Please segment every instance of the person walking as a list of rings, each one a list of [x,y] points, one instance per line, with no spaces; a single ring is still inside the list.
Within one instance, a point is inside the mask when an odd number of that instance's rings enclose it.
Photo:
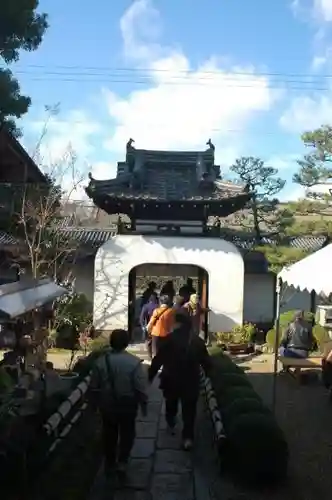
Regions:
[[[160,347],[156,355],[153,359],[148,372],[149,381],[151,382],[157,374],[160,368],[163,367],[160,377],[160,388],[162,389],[166,405],[166,419],[169,431],[174,434],[179,403],[181,403],[183,424],[182,435],[184,450],[190,450],[193,444],[197,402],[199,397],[200,387],[200,369],[203,368],[206,373],[209,373],[211,366],[211,360],[204,342],[200,337],[192,334],[191,322],[189,316],[180,312],[176,312],[174,330]]]
[[[142,308],[140,315],[140,324],[142,332],[143,340],[148,341],[148,337],[147,328],[149,322],[152,316],[154,311],[158,306],[159,302],[158,301],[158,296],[156,292],[153,292],[150,296],[148,301]],[[149,348],[149,343],[148,345],[148,350]]]
[[[124,330],[118,329],[113,331],[110,337],[110,348],[96,360],[91,383],[96,402],[99,407],[102,419],[104,455],[105,461],[105,474],[109,475],[116,471],[121,475],[125,475],[126,467],[135,438],[135,423],[139,407],[144,415],[147,415],[148,387],[147,374],[139,358],[127,352],[126,349],[129,343],[129,334]]]
[[[187,280],[185,284],[179,289],[179,295],[180,295],[185,298],[185,302],[188,302],[190,300],[190,296],[197,293],[193,285],[193,281],[192,278],[187,278]]]
[[[201,331],[202,318],[204,314],[211,310],[208,308],[204,308],[201,304],[199,298],[197,294],[192,294],[188,302],[184,306],[188,313],[191,318],[192,324],[192,330],[195,335],[199,336]],[[206,341],[209,339],[205,339]]]
[[[151,341],[151,354],[153,358],[158,351],[161,345],[165,340],[166,337],[170,334],[173,329],[174,323],[174,315],[175,311],[173,308],[173,298],[166,295],[160,296],[160,307],[155,309],[147,326],[147,331]]]

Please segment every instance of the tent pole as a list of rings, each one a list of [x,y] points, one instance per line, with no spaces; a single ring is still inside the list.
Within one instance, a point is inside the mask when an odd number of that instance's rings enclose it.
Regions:
[[[276,410],[276,400],[277,378],[278,362],[279,340],[280,334],[279,336],[280,324],[280,302],[281,294],[282,282],[281,278],[277,278],[276,291],[276,308],[275,329],[275,333],[274,356],[274,365],[273,376],[272,399],[272,409],[274,413]]]

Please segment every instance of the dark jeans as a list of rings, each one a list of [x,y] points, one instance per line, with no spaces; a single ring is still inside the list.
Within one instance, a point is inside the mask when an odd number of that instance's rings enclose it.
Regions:
[[[160,347],[167,337],[165,337],[153,336],[155,335],[151,336],[151,341],[149,355],[150,353],[151,358],[155,356],[160,348]]]
[[[106,467],[111,468],[116,464],[117,460],[122,463],[128,462],[131,450],[133,446],[135,438],[135,422],[137,414],[137,408],[131,410],[109,414],[102,414],[103,430],[103,442],[105,462]]]
[[[291,349],[282,346],[281,348],[280,346],[279,353],[280,355],[286,357],[298,359],[304,359],[309,356],[309,353],[307,353],[307,356],[303,356],[302,353],[300,353],[298,354],[295,349]]]
[[[174,427],[175,421],[177,414],[178,410],[179,402],[181,402],[182,414],[183,426],[182,435],[183,439],[193,439],[194,435],[194,429],[196,414],[198,396],[193,396],[189,397],[185,395],[179,396],[167,393],[164,394],[166,406],[166,422],[170,427]]]

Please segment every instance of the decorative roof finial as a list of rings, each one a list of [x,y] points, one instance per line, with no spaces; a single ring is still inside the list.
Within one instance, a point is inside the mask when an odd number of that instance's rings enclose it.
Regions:
[[[207,146],[208,144],[209,148],[213,150],[213,151],[215,150],[215,146],[214,145],[211,141],[211,139],[209,139],[206,144]]]
[[[128,149],[133,148],[132,144],[135,142],[134,139],[130,138],[128,142],[127,143],[126,148]]]
[[[91,172],[89,172],[88,175],[89,180],[91,181],[95,180],[94,179]]]

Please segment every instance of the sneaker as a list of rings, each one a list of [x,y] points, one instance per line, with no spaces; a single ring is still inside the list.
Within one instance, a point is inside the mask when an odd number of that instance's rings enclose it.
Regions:
[[[189,439],[185,439],[183,443],[183,447],[185,451],[190,451],[192,449],[193,445],[193,441]]]

